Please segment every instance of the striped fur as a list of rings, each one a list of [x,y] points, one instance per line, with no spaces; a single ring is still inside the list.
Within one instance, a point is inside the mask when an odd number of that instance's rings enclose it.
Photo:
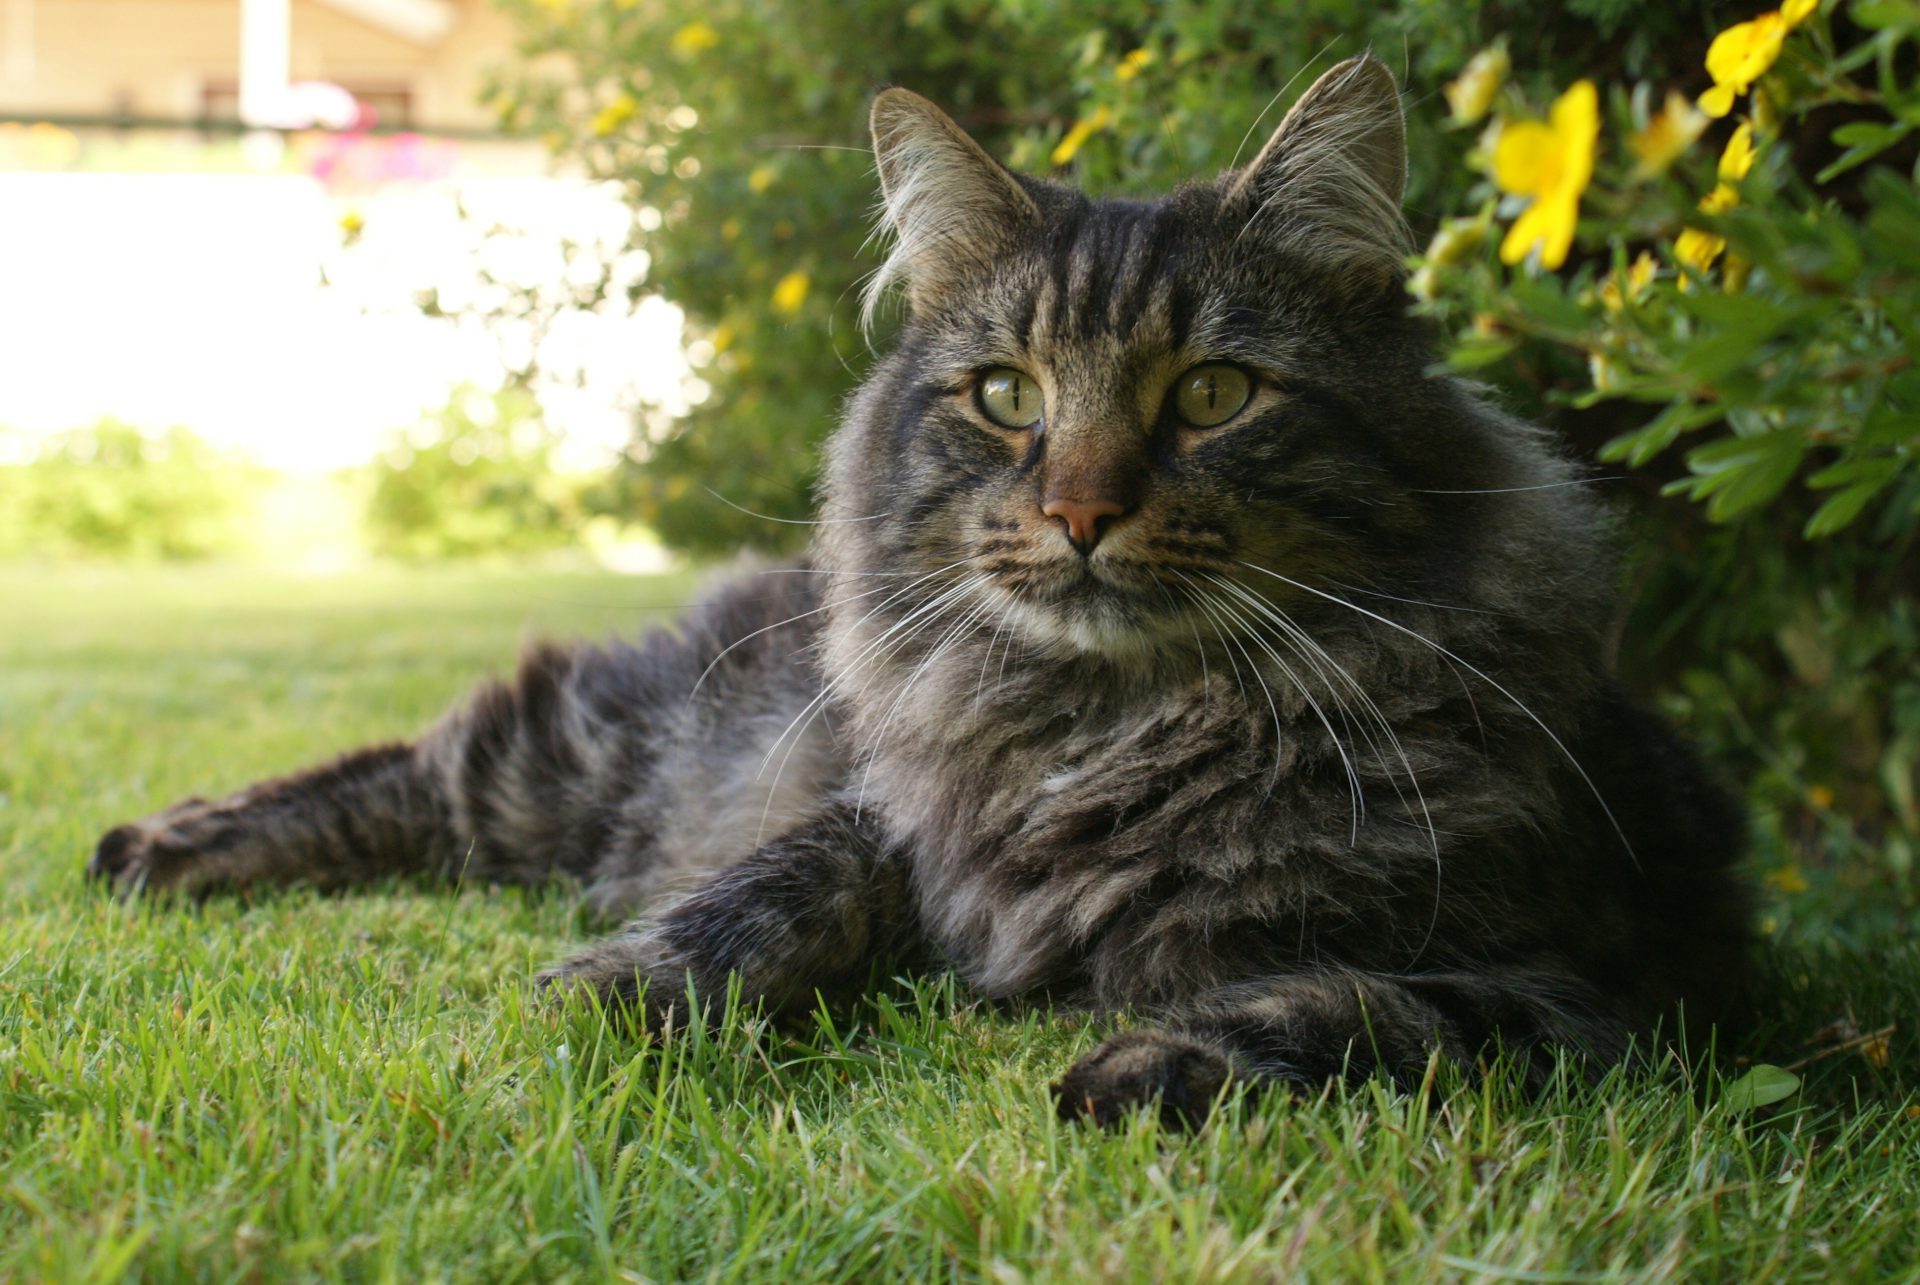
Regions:
[[[855,395],[828,452],[820,536],[808,563],[726,584],[673,631],[606,648],[535,648],[512,681],[486,687],[419,740],[115,830],[93,865],[126,890],[297,880],[330,885],[428,868],[497,880],[576,876],[603,910],[641,917],[547,975],[672,1021],[696,1016],[731,978],[774,1010],[861,985],[879,967],[950,966],[982,995],[1155,1016],[1072,1067],[1057,1087],[1062,1113],[1106,1121],[1151,1102],[1171,1121],[1194,1120],[1230,1081],[1306,1085],[1379,1073],[1416,1083],[1433,1051],[1467,1063],[1500,1042],[1540,1079],[1556,1049],[1610,1064],[1662,1021],[1727,1013],[1744,981],[1746,898],[1730,871],[1741,849],[1740,815],[1666,728],[1623,696],[1603,663],[1613,575],[1605,520],[1546,438],[1431,370],[1431,339],[1402,305],[1397,204],[1404,164],[1396,90],[1379,63],[1358,59],[1322,78],[1248,167],[1154,201],[1101,201],[1002,169],[929,103],[891,90],[875,106],[875,147],[895,249],[878,283],[903,287],[909,312],[898,342]],[[1247,409],[1211,430],[1184,426],[1169,391],[1184,370],[1226,360],[1255,376]],[[1003,365],[1025,371],[1044,393],[1036,430],[998,428],[973,399],[982,372]],[[1111,502],[1098,540],[1074,545],[1042,507],[1058,494]]]

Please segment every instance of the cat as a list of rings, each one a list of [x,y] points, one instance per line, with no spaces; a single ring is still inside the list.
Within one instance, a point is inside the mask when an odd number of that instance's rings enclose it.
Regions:
[[[193,800],[105,835],[89,868],[127,894],[292,882],[335,887],[416,871],[503,882],[574,876],[599,912],[640,917],[541,976],[552,993],[583,990],[661,1023],[707,1020],[730,981],[774,1014],[859,988],[885,969],[950,968],[982,997],[1143,1016],[1078,1061],[1053,1088],[1061,1115],[1107,1123],[1144,1108],[1177,1125],[1200,1121],[1230,1083],[1314,1090],[1333,1079],[1419,1082],[1436,1053],[1468,1069],[1498,1048],[1535,1084],[1568,1058],[1591,1075],[1675,1023],[1733,1012],[1748,968],[1742,813],[1670,729],[1626,697],[1602,660],[1615,579],[1606,517],[1547,438],[1432,366],[1432,334],[1405,306],[1404,123],[1393,75],[1367,54],[1334,67],[1301,97],[1251,163],[1153,200],[1098,199],[1005,169],[933,104],[898,87],[879,93],[870,118],[890,251],[866,298],[905,294],[902,330],[853,397],[826,453],[820,525],[806,562],[726,582],[677,624],[632,643],[532,648],[511,680],[485,685],[415,742],[376,747],[214,802]]]

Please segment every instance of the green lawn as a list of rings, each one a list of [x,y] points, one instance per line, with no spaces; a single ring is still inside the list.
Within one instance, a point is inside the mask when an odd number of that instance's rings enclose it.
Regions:
[[[1044,1085],[1100,1034],[1095,1026],[996,1013],[933,981],[789,1034],[734,1021],[722,1035],[661,1045],[583,1015],[560,1020],[532,1002],[526,979],[583,931],[566,891],[394,889],[338,899],[299,892],[215,901],[198,910],[118,906],[82,880],[82,862],[100,830],[187,793],[221,791],[358,742],[408,733],[536,630],[571,636],[627,628],[686,599],[690,579],[459,571],[305,580],[202,571],[16,572],[0,572],[0,1279],[328,1277],[485,1280],[579,1278],[1325,1279],[1920,1278],[1920,947],[1903,937],[1839,934],[1771,947],[1768,1031],[1749,1051],[1783,1063],[1809,1056],[1802,1093],[1777,1107],[1741,1115],[1720,1100],[1718,1077],[1625,1079],[1527,1102],[1502,1082],[1415,1099],[1372,1087],[1306,1104],[1236,1102],[1196,1137],[1169,1136],[1145,1118],[1107,1135],[1055,1123]],[[1898,1023],[1886,1049],[1847,1047],[1829,1024],[1845,1019],[1863,1032]]]

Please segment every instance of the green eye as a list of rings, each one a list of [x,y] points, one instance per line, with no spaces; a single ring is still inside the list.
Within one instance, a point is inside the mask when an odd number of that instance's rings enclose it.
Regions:
[[[978,399],[982,411],[997,424],[1012,429],[1032,428],[1040,419],[1042,414],[1042,398],[1037,384],[1025,373],[1009,367],[997,367],[986,372],[978,387]]]
[[[1175,407],[1181,419],[1190,426],[1203,428],[1217,426],[1234,417],[1251,399],[1253,388],[1249,377],[1237,367],[1222,363],[1213,363],[1195,367],[1179,377],[1175,387]]]

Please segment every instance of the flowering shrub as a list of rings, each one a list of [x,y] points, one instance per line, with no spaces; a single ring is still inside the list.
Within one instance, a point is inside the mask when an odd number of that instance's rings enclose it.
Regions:
[[[863,125],[873,88],[901,82],[932,96],[1009,163],[1107,192],[1156,191],[1236,162],[1314,71],[1367,46],[1392,62],[1409,104],[1409,216],[1430,247],[1409,276],[1416,302],[1444,332],[1451,360],[1594,458],[1637,539],[1620,630],[1620,668],[1638,689],[1658,696],[1751,792],[1761,819],[1761,865],[1782,897],[1831,877],[1865,882],[1881,905],[1911,904],[1920,831],[1913,767],[1920,754],[1920,589],[1915,585],[1914,338],[1920,311],[1920,209],[1912,180],[1920,106],[1913,75],[1920,0],[1718,0],[1391,0],[1387,1],[1113,0],[1093,8],[1020,0],[851,0],[832,6],[760,5],[737,0],[500,0],[523,19],[525,69],[496,87],[502,120],[540,136],[571,163],[626,186],[655,284],[688,310],[694,359],[713,396],[683,423],[640,427],[616,507],[684,548],[793,545],[807,533],[729,508],[804,519],[817,444],[868,356],[853,297],[871,258],[873,179]]]
[[[1597,448],[1601,463],[1664,470],[1663,493],[1696,501],[1719,531],[1687,531],[1691,564],[1663,559],[1638,616],[1694,653],[1671,702],[1731,758],[1748,761],[1764,803],[1770,861],[1789,862],[1796,844],[1878,854],[1904,884],[1920,846],[1914,775],[1920,759],[1920,634],[1912,559],[1920,502],[1920,211],[1909,135],[1920,123],[1920,86],[1914,72],[1920,5],[1908,0],[1860,0],[1822,10],[1815,0],[1795,0],[1722,29],[1703,60],[1711,85],[1694,103],[1660,85],[1606,86],[1607,128],[1602,128],[1595,85],[1575,83],[1540,124],[1513,87],[1473,86],[1474,98],[1495,121],[1467,152],[1484,176],[1471,214],[1441,224],[1412,282],[1426,309],[1450,328],[1454,365],[1524,379],[1573,411],[1638,405]]]

